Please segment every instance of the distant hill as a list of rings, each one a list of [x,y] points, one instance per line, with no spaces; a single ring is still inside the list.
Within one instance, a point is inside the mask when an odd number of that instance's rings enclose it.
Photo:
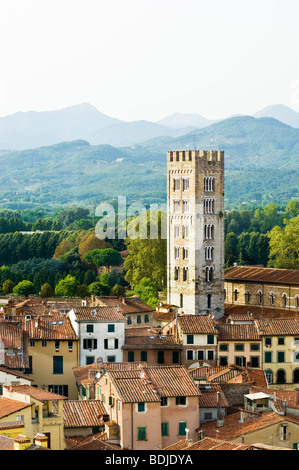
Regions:
[[[190,132],[193,129],[198,129],[209,126],[215,122],[214,120],[210,120],[198,114],[191,114],[175,113],[171,115],[164,118],[157,122],[161,125],[176,129],[181,129],[185,128],[187,133],[189,127]]]
[[[48,205],[57,206],[74,204],[83,206],[123,196],[127,197],[128,202],[136,201],[149,204],[157,202],[166,202],[166,151],[177,149],[194,149],[194,136],[196,148],[221,150],[225,150],[225,194],[226,208],[235,207],[241,204],[260,204],[272,202],[286,203],[293,197],[299,197],[299,130],[291,127],[271,118],[256,118],[248,116],[241,116],[228,119],[199,130],[177,137],[159,137],[137,145],[125,147],[116,147],[108,145],[92,145],[83,139],[34,149],[0,154],[0,194],[2,207],[17,208],[26,205]]]
[[[275,104],[277,105],[272,105],[265,108],[261,110],[254,114],[254,117],[258,118],[263,117],[271,117],[276,119],[282,122],[295,128],[299,128],[299,113],[284,105],[280,104]]]
[[[52,145],[62,142],[83,139],[94,145],[107,144],[120,147],[133,145],[142,141],[161,136],[175,136],[186,133],[188,129],[176,129],[157,123],[142,120],[134,122],[127,122],[107,116],[88,103],[81,104],[54,111],[38,112],[34,111],[26,112],[20,112],[0,118],[0,154],[5,150],[23,150]]]

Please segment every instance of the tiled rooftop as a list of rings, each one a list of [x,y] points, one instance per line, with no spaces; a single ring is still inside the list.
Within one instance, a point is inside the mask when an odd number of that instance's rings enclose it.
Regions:
[[[257,327],[258,331],[261,336],[284,335],[299,335],[299,319],[295,318],[291,319],[266,319],[254,320]]]
[[[10,398],[4,397],[2,397],[4,396],[0,397],[0,419],[4,418],[9,415],[20,411],[31,406],[31,404],[30,404]]]
[[[80,307],[74,310],[76,315],[76,319],[79,321],[125,321],[125,318],[121,312],[116,306],[104,306],[100,307]]]
[[[216,326],[216,322],[208,316],[204,315],[183,315],[178,317],[178,322],[182,330],[183,334],[213,334],[217,335],[218,333]]]
[[[228,317],[232,320],[239,321],[237,320],[246,321],[253,321],[254,319],[265,318],[279,318],[292,318],[296,317],[296,313],[287,309],[283,309],[264,307],[253,306],[245,305],[229,304],[225,304],[225,315],[219,320],[224,323]]]
[[[289,416],[291,415],[281,416],[276,413],[276,412],[271,411],[253,415],[255,416],[250,418],[241,421],[239,412],[229,415],[224,418],[224,426],[217,427],[217,420],[205,422],[200,424],[200,430],[202,430],[205,437],[215,438],[227,440],[235,439],[240,436],[264,429],[270,426],[288,421],[299,425],[299,417]]]
[[[205,450],[203,451],[210,450],[251,450],[251,445],[247,444],[235,443],[218,439],[214,439],[207,437],[199,441],[187,440],[182,440],[172,445],[171,445],[164,449],[170,451],[170,450],[177,451],[181,450],[182,451],[186,451]]]
[[[149,306],[138,297],[126,297],[122,298],[114,297],[101,297],[96,299],[95,303],[99,302],[101,306],[104,305],[110,307],[115,307],[119,306],[120,312],[124,315],[136,313],[143,313],[152,312],[155,310]]]
[[[64,428],[78,428],[93,427],[99,426],[104,424],[104,418],[108,418],[107,412],[103,404],[98,400],[65,400],[63,404],[64,424]]]
[[[299,271],[297,270],[279,269],[267,268],[255,266],[235,266],[225,270],[225,280],[228,281],[232,280],[235,281],[245,281],[267,283],[271,283],[293,285],[299,285]]]
[[[27,385],[11,385],[9,386],[4,386],[3,388],[8,390],[8,392],[16,393],[30,396],[35,399],[43,401],[58,400],[68,399],[65,397],[33,386]]]
[[[219,333],[218,341],[259,341],[260,339],[257,328],[255,324],[225,324],[219,323],[217,326]]]
[[[127,347],[139,347],[137,346],[146,347],[152,347],[156,346],[161,347],[161,346],[165,347],[169,346],[179,348],[182,346],[177,343],[175,336],[171,335],[164,335],[161,333],[161,329],[157,328],[149,327],[133,327],[125,330],[125,344],[123,348],[124,350]]]

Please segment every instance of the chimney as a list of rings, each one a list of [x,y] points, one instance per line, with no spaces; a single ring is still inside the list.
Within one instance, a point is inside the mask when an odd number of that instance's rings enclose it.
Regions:
[[[25,450],[29,447],[31,446],[31,439],[23,435],[19,435],[14,438],[14,450]]]
[[[38,434],[34,437],[34,441],[35,445],[40,446],[46,448],[48,448],[48,437],[44,434]]]

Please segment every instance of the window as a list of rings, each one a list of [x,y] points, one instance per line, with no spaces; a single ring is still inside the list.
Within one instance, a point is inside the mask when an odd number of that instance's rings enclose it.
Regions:
[[[175,191],[179,191],[180,189],[180,179],[174,178],[173,181],[173,190]]]
[[[178,351],[173,351],[172,356],[172,360],[173,364],[179,364],[179,355]]]
[[[184,260],[188,259],[189,255],[189,249],[187,248],[183,248],[183,258]]]
[[[85,338],[83,341],[83,349],[94,350],[92,349],[97,349],[97,339]]]
[[[174,200],[173,203],[173,212],[175,213],[179,213],[180,211],[180,200]]]
[[[247,291],[245,293],[245,302],[248,303],[250,302],[250,293],[251,292]]]
[[[274,305],[275,301],[275,297],[273,293],[274,292],[270,292],[269,296],[270,304],[270,305]]]
[[[92,324],[87,324],[86,327],[86,332],[89,333],[93,333],[94,331],[94,325]]]
[[[236,356],[235,359],[235,364],[238,366],[245,367],[246,365],[246,358],[242,356]]]
[[[187,350],[186,353],[186,359],[189,360],[193,360],[193,352],[194,354],[193,350]]]
[[[177,280],[175,281],[179,280],[179,273],[180,269],[179,267],[175,267],[174,270],[174,280]]]
[[[174,225],[174,238],[176,239],[180,238],[180,225]]]
[[[213,199],[204,199],[204,213],[207,214],[213,214],[215,211],[215,200]]]
[[[286,383],[286,374],[285,370],[281,369],[277,371],[276,383],[278,384],[282,384]]]
[[[279,337],[278,340],[278,345],[284,345],[285,343],[285,338],[283,337]]]
[[[219,346],[219,350],[222,351],[228,351],[228,344],[220,344]]]
[[[116,357],[114,356],[107,356],[107,362],[111,362],[109,363],[114,362],[116,361]]]
[[[251,356],[250,358],[251,366],[254,368],[258,368],[260,367],[260,363],[259,356]]]
[[[184,239],[188,239],[189,237],[189,225],[183,225],[183,237]]]
[[[273,374],[271,370],[266,370],[266,372],[265,373],[268,384],[271,385],[273,382]]]
[[[145,441],[146,439],[146,427],[140,427],[136,428],[138,429],[138,441]]]
[[[134,362],[134,351],[128,351],[128,362]]]
[[[265,361],[263,362],[267,363],[271,363],[272,361],[272,352],[265,352]]]
[[[53,356],[53,374],[63,374],[63,356]]]
[[[269,338],[265,338],[265,346],[267,347],[271,347],[272,343],[272,339],[270,336]]]
[[[212,350],[208,350],[208,358],[207,356],[208,360],[209,360],[213,361],[214,359],[214,351]]]
[[[166,397],[161,397],[161,406],[167,406],[168,404],[168,398]]]
[[[215,268],[207,266],[205,271],[206,275],[206,282],[211,282],[213,279],[213,269]]]
[[[184,396],[180,396],[176,397],[176,405],[179,406],[185,406],[186,404],[186,397]]]
[[[204,350],[198,350],[197,353],[198,360],[204,360]]]
[[[189,186],[190,180],[189,178],[184,178],[182,179],[183,185],[183,191],[187,191],[189,190]]]
[[[214,239],[214,225],[208,224],[206,225],[205,226],[205,239]]]
[[[86,356],[85,360],[86,364],[87,365],[94,364],[95,362],[95,356]]]
[[[281,351],[278,351],[277,356],[277,362],[281,363],[284,362],[285,362],[285,352]]]
[[[138,412],[145,412],[145,403],[143,402],[139,402],[138,405]]]
[[[286,424],[282,424],[280,430],[280,440],[287,440],[288,437],[287,428],[288,425]]]
[[[190,209],[189,202],[189,200],[183,200],[183,213],[189,213]]]
[[[34,347],[35,345],[35,341],[34,340],[30,340],[30,347]]]
[[[116,337],[114,340],[114,349],[118,349],[118,340]]]
[[[207,192],[214,192],[215,188],[215,177],[205,177],[204,180],[204,191]]]
[[[213,415],[212,412],[205,412],[204,415],[204,420],[211,420],[213,419]]]
[[[263,293],[260,291],[258,291],[257,296],[258,304],[261,305],[262,305],[263,301]]]
[[[69,352],[72,352],[73,350],[73,341],[68,341],[68,346]]]
[[[108,332],[115,332],[115,325],[113,324],[108,324]]]
[[[25,369],[25,374],[31,374],[33,373],[32,362],[32,356],[29,356],[29,367]]]
[[[186,422],[179,422],[179,428],[178,432],[180,436],[184,435],[186,434],[186,430],[187,426]]]
[[[244,351],[244,344],[235,344],[235,351]]]
[[[158,351],[158,364],[164,364],[164,351]]]
[[[282,296],[282,301],[283,307],[286,307],[287,305],[287,295],[284,293]]]
[[[147,351],[141,351],[141,362],[147,362]]]
[[[207,344],[214,344],[214,335],[207,335]]]
[[[48,391],[52,393],[53,393],[67,397],[68,397],[68,385],[49,385],[48,387]]]
[[[227,366],[228,364],[228,357],[226,356],[220,356],[219,359],[219,365],[222,366]]]
[[[250,346],[250,350],[253,351],[259,351],[260,349],[260,345],[258,344],[251,344]]]
[[[59,341],[55,341],[54,345],[55,347],[55,351],[58,352],[60,347],[60,342]]]
[[[187,335],[187,342],[188,346],[190,344],[194,344],[194,335]]]
[[[213,295],[209,294],[207,296],[207,308],[210,309],[211,309],[212,305],[212,296]]]
[[[42,347],[47,347],[47,340],[42,340]]]
[[[209,246],[205,248],[205,257],[206,261],[212,261],[213,259],[213,257],[214,247]]]
[[[234,291],[234,300],[237,301],[238,299],[238,291],[236,288]]]
[[[175,259],[179,259],[180,255],[180,248],[176,246],[174,248],[174,257]]]
[[[166,422],[162,423],[161,424],[161,435],[164,436],[168,436],[169,434],[169,429],[168,431],[169,424]]]
[[[183,270],[183,281],[187,281],[188,279],[188,275],[189,269],[186,267],[184,267]]]
[[[128,316],[127,318],[127,322],[129,325],[133,323],[132,322],[131,316]]]
[[[142,319],[141,321],[141,315],[137,315],[137,323],[141,323]]]

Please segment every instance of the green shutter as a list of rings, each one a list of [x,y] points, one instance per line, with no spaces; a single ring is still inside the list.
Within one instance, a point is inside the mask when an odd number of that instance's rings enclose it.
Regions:
[[[138,405],[138,412],[144,412],[145,410],[145,403],[143,402],[139,402]]]
[[[265,352],[265,363],[271,363],[272,361],[272,352]]]
[[[161,423],[161,435],[163,436],[167,436],[169,435],[168,430],[168,424],[166,421],[165,423]]]
[[[186,431],[185,430],[187,426],[186,422],[180,422],[179,425],[179,435],[181,436],[186,434]]]
[[[139,441],[143,441],[146,440],[146,427],[138,427],[138,439]]]

